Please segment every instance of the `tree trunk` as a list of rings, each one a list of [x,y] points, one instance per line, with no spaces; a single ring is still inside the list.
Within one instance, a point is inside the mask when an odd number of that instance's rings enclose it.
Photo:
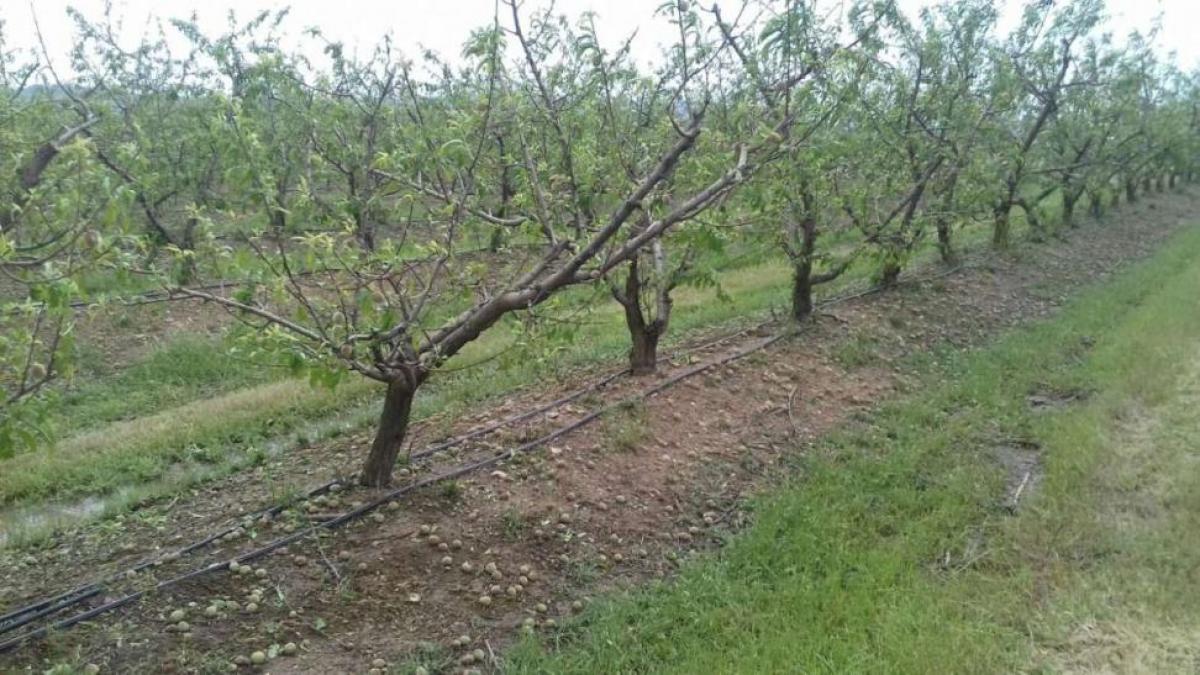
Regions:
[[[493,253],[497,253],[503,248],[505,241],[505,228],[498,226],[494,226],[487,247],[489,252]]]
[[[1043,242],[1047,240],[1049,234],[1048,229],[1046,224],[1042,222],[1034,208],[1023,200],[1019,203],[1024,213],[1032,235],[1032,239],[1037,242]]]
[[[1063,205],[1062,222],[1065,227],[1075,227],[1074,216],[1075,205],[1078,199],[1078,195],[1073,195],[1071,192],[1064,190],[1062,194],[1063,200]]]
[[[623,308],[627,326],[631,340],[631,348],[629,354],[629,365],[632,375],[648,375],[657,371],[657,349],[660,337],[666,330],[671,309],[670,290],[666,288],[657,289],[659,315],[647,322],[641,298],[642,283],[638,259],[636,255],[629,263],[624,292],[614,294]],[[660,278],[660,284],[666,281]]]
[[[1174,190],[1177,188],[1178,182],[1178,176],[1175,172],[1169,173],[1168,184],[1169,189]]]
[[[496,214],[499,218],[508,218],[510,203],[515,193],[511,179],[511,166],[506,160],[504,139],[502,135],[497,136],[498,154],[501,164],[499,205]],[[495,225],[488,243],[488,250],[494,253],[499,251],[505,244],[507,229],[503,226]]]
[[[799,220],[798,228],[801,239],[799,251],[792,250],[792,254],[799,253],[792,256],[793,270],[792,308],[792,319],[797,322],[805,320],[812,314],[814,307],[813,294],[814,282],[812,272],[816,247],[817,229],[816,219],[812,215],[812,203],[811,194],[806,189],[804,193],[805,205],[805,213]]]
[[[1156,192],[1161,193],[1165,192],[1166,187],[1165,182],[1165,176],[1160,173],[1155,180],[1155,186]]]
[[[894,259],[888,258],[881,268],[879,278],[881,286],[886,289],[894,288],[897,284],[899,276],[901,272],[901,267]]]
[[[812,266],[810,261],[794,264],[793,286],[791,307],[793,320],[799,322],[809,317],[812,313],[814,308],[813,295],[813,287],[811,270]]]
[[[377,432],[369,454],[360,476],[360,484],[371,487],[383,487],[390,484],[394,468],[400,452],[404,445],[416,388],[406,381],[399,380],[389,383],[384,401]]]
[[[1129,204],[1134,204],[1137,200],[1137,189],[1136,182],[1133,178],[1125,180],[1125,186],[1126,202]]]
[[[179,238],[178,247],[185,252],[182,257],[180,269],[178,271],[178,281],[180,285],[192,284],[199,277],[199,273],[196,261],[196,256],[187,254],[194,251],[196,247],[196,239],[195,234],[200,222],[197,217],[189,217],[185,223],[183,230]]]
[[[627,322],[630,330],[631,340],[631,347],[629,355],[630,370],[633,375],[649,375],[657,371],[657,349],[660,336],[656,327],[653,323],[648,326],[643,323],[635,329],[634,325]]]
[[[371,252],[376,251],[376,230],[375,225],[367,212],[368,207],[363,204],[353,204],[354,213],[353,215],[355,222],[355,236],[360,246],[364,251]]]
[[[1009,248],[1010,244],[1010,207],[1007,203],[1003,205],[999,205],[994,208],[994,214],[993,235],[992,244],[995,249],[1004,250]]]
[[[375,236],[373,228],[368,227],[359,231],[358,240],[360,245],[364,251],[371,252],[375,250],[376,246]]]
[[[1103,216],[1103,203],[1101,194],[1097,191],[1089,192],[1089,204],[1091,216],[1095,219],[1100,220]]]
[[[953,247],[951,225],[949,219],[943,216],[939,216],[936,220],[936,226],[938,242],[938,247],[941,259],[946,265],[954,265],[957,261],[957,254]]]

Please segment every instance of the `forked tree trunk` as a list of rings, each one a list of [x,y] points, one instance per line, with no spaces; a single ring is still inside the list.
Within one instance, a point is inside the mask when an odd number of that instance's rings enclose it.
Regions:
[[[636,329],[633,323],[629,324],[631,340],[631,347],[629,355],[630,372],[634,375],[647,375],[656,372],[657,366],[657,349],[660,336],[659,332],[642,322]]]
[[[199,225],[199,220],[195,217],[189,217],[185,223],[183,230],[179,238],[178,247],[186,252],[195,251],[196,245],[195,233]],[[178,281],[180,285],[192,283],[198,278],[199,274],[195,255],[184,255],[182,258]]]
[[[655,289],[657,313],[653,320],[647,321],[641,298],[642,283],[638,259],[636,255],[629,263],[624,291],[619,292],[614,288],[614,296],[623,307],[627,328],[630,334],[631,344],[629,355],[629,365],[632,375],[648,375],[657,371],[657,349],[661,337],[665,332],[669,321],[672,304],[669,286]],[[662,274],[665,263],[660,266],[660,283],[667,283]],[[661,255],[661,249],[657,249],[655,255]]]
[[[642,311],[639,296],[634,294],[621,301],[631,341],[629,356],[629,365],[631,373],[635,375],[645,375],[655,373],[657,366],[657,348],[661,332],[659,320],[647,322]],[[636,275],[636,267],[629,272]]]
[[[1014,200],[1014,205],[1020,207],[1030,230],[1032,240],[1039,242],[1046,241],[1050,233],[1048,224],[1041,219],[1035,205],[1031,205],[1027,200],[1023,199]]]
[[[360,476],[360,484],[371,487],[382,487],[390,484],[394,468],[406,438],[416,388],[404,381],[400,380],[389,383],[385,397],[376,435]]]

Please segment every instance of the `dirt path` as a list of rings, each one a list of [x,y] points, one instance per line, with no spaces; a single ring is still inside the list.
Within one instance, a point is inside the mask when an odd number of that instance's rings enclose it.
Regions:
[[[906,356],[979,344],[1009,326],[1051,315],[1073,291],[1148,253],[1177,227],[1190,223],[1200,204],[1194,195],[1173,195],[1120,213],[1103,226],[1088,225],[1051,246],[1024,247],[1012,258],[979,257],[954,275],[839,305],[822,314],[810,329],[748,358],[704,374],[491,471],[419,493],[416,498],[324,537],[312,537],[276,552],[248,575],[218,574],[172,589],[96,622],[0,658],[6,667],[42,670],[48,663],[97,663],[107,672],[223,672],[238,657],[295,642],[299,654],[271,660],[269,672],[366,672],[378,658],[390,667],[415,658],[436,669],[480,668],[527,625],[548,629],[600,592],[670,575],[684,556],[719,545],[726,532],[744,524],[743,497],[787,471],[799,447],[909,384]],[[351,471],[368,439],[352,437],[305,450],[122,519],[90,526],[38,554],[0,553],[0,601],[6,607],[124,567],[145,557],[184,544],[273,499],[282,485],[311,484]],[[355,488],[273,521],[246,523],[247,532],[192,560],[172,562],[107,589],[94,603],[204,562],[222,559],[375,495]],[[651,386],[655,380],[627,380],[476,445],[433,459],[432,470],[525,440],[585,414],[593,407]],[[555,397],[560,391],[521,394],[480,418],[459,421],[453,432]],[[710,358],[728,353],[738,344],[720,344],[693,357]],[[172,630],[171,612],[182,609],[187,630]],[[688,366],[679,362],[660,377]]]

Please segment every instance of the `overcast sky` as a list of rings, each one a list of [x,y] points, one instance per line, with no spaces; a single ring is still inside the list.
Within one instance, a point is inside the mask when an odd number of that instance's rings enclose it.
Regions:
[[[327,37],[365,50],[390,32],[404,52],[416,57],[420,45],[453,58],[470,29],[491,22],[495,0],[113,0],[116,15],[124,18],[126,35],[131,42],[146,28],[150,17],[182,17],[195,12],[205,29],[220,30],[231,7],[243,18],[262,10],[291,6],[289,25],[296,35],[304,28],[317,25]],[[1200,40],[1192,33],[1200,28],[1200,0],[1108,0],[1109,28],[1120,37],[1133,30],[1147,30],[1161,15],[1162,31],[1157,40],[1163,51],[1177,52],[1179,64],[1189,69],[1200,64]],[[10,47],[35,47],[34,12],[54,61],[65,69],[67,55],[72,43],[72,26],[65,9],[71,5],[91,17],[101,16],[105,0],[0,0],[0,15]],[[601,39],[610,46],[637,29],[636,53],[640,61],[655,57],[659,45],[670,42],[670,27],[652,14],[662,0],[556,0],[558,11],[574,17],[586,10],[595,11]],[[927,0],[900,0],[909,12],[931,2]],[[525,0],[528,6],[542,6],[549,0]],[[1020,3],[1009,0],[1009,16]]]

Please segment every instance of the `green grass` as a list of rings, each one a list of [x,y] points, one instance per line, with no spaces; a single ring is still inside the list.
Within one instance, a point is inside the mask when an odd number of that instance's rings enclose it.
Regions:
[[[117,372],[105,372],[101,355],[95,355],[85,360],[88,366],[62,396],[56,409],[57,433],[63,436],[118,421],[132,419],[201,399],[210,398],[243,388],[262,384],[278,378],[278,370],[254,361],[232,355],[222,339],[184,334],[152,350],[146,357]]]
[[[543,639],[528,639],[508,653],[508,673],[1052,672],[1062,671],[1191,672],[1200,656],[1200,603],[1195,594],[1200,546],[1200,418],[1200,230],[1193,228],[1173,238],[1157,257],[1082,295],[1057,319],[1010,335],[976,353],[942,352],[920,357],[929,382],[921,395],[883,407],[868,423],[837,434],[803,457],[796,456],[797,478],[754,503],[756,523],[717,554],[691,561],[676,580],[598,602],[576,622]],[[993,457],[997,447],[1018,439],[1041,444],[1045,475],[1014,517],[1001,507],[1007,475]],[[1032,411],[1025,398],[1033,391],[1092,391],[1091,397],[1049,412]]]

